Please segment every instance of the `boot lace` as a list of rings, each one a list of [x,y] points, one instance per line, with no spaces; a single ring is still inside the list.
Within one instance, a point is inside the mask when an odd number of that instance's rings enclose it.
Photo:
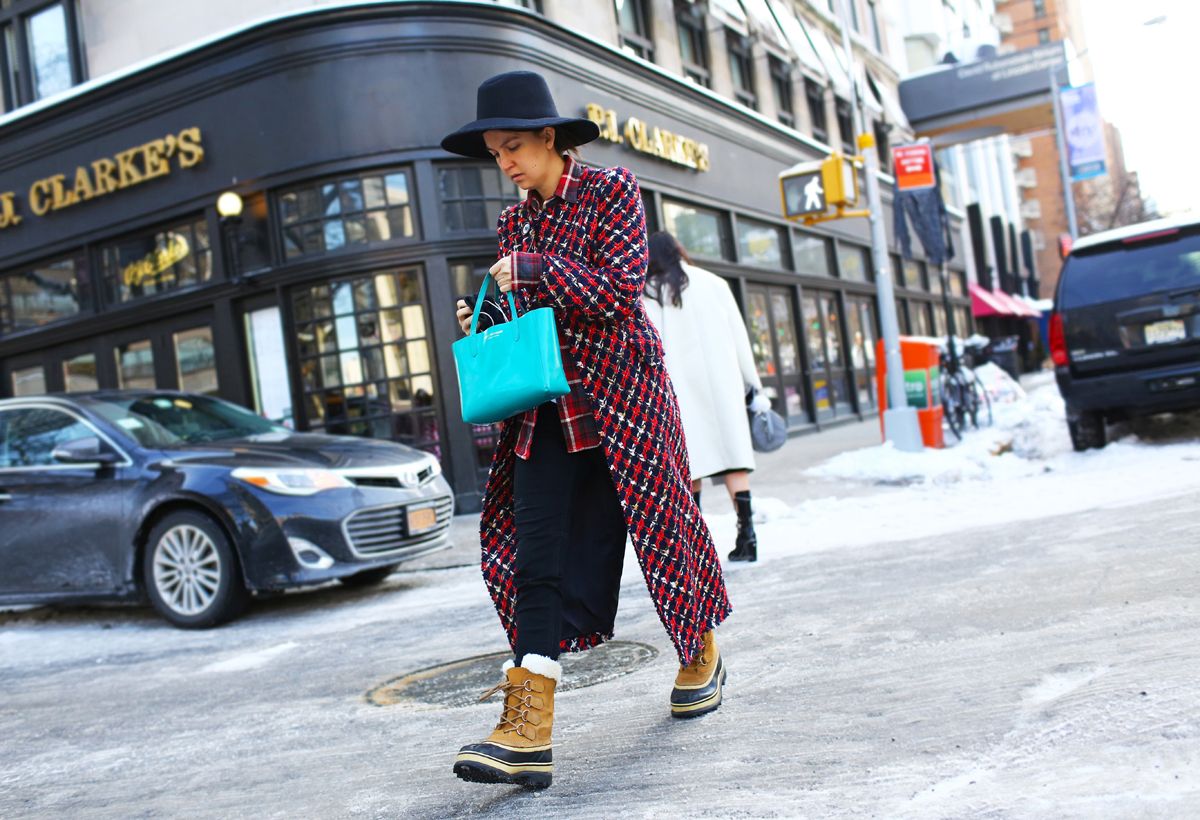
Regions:
[[[533,726],[527,722],[529,710],[533,708],[532,699],[534,693],[528,681],[517,685],[506,678],[479,697],[479,702],[487,701],[497,693],[503,693],[504,707],[496,729],[505,733],[514,732],[521,736],[533,740],[531,734],[526,734],[522,731],[528,724],[532,732]]]

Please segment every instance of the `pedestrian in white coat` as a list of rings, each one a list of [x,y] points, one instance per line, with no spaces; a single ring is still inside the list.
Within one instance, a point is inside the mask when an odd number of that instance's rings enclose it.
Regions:
[[[753,526],[749,474],[755,467],[747,415],[746,394],[753,391],[750,408],[757,412],[770,406],[757,373],[745,325],[728,284],[719,276],[693,265],[671,233],[659,232],[649,237],[650,261],[643,301],[648,315],[663,340],[666,367],[676,393],[690,461],[693,493],[699,506],[702,479],[721,477],[737,510],[738,526],[735,548],[728,556],[731,561],[756,561],[757,545]]]

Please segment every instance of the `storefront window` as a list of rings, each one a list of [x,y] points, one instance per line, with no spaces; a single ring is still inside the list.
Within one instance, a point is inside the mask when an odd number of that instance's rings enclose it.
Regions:
[[[425,296],[419,268],[405,268],[303,288],[293,293],[292,302],[300,359],[300,368],[309,428],[326,432],[391,439],[428,451],[441,458],[436,402],[438,395],[432,363]]]
[[[154,389],[156,385],[152,346],[150,340],[143,340],[117,346],[115,352],[118,380],[118,386],[123,389]]]
[[[662,205],[665,229],[676,237],[691,255],[716,259],[726,258],[728,227],[725,215],[717,211],[664,198]]]
[[[737,227],[739,250],[739,261],[744,264],[770,268],[784,268],[784,264],[782,246],[783,242],[781,229],[776,226],[739,217]]]
[[[409,175],[404,169],[357,175],[308,184],[283,192],[278,199],[283,227],[283,243],[287,259],[337,251],[345,248],[414,237],[416,232]]]
[[[201,216],[186,221],[128,238],[101,248],[101,256],[106,298],[109,304],[119,304],[204,283],[212,279],[212,256],[207,221]]]
[[[909,305],[910,322],[913,335],[922,336],[930,336],[932,328],[929,313],[929,307],[928,303],[917,301],[912,301]]]
[[[80,256],[46,263],[7,276],[0,280],[0,289],[5,290],[6,311],[0,316],[5,322],[3,332],[29,329],[74,316],[88,309],[88,278],[84,258]]]
[[[437,168],[444,231],[451,233],[478,230],[494,231],[499,213],[504,207],[521,199],[521,192],[494,163],[487,165],[442,165]]]
[[[95,355],[90,353],[77,356],[63,362],[63,375],[65,392],[69,393],[76,392],[93,391],[98,389],[98,384]]]
[[[866,250],[856,245],[838,244],[838,251],[839,265],[841,277],[849,281],[864,282],[868,280],[868,267]]]
[[[46,380],[44,368],[40,366],[35,366],[14,370],[11,375],[12,383],[12,395],[16,397],[24,396],[41,395],[46,394]]]
[[[794,236],[794,243],[796,258],[796,268],[799,273],[817,276],[832,276],[829,255],[829,240],[817,236],[801,232],[797,232]]]
[[[921,290],[925,289],[924,280],[924,267],[923,263],[910,259],[903,261],[904,285],[907,289],[917,290]]]
[[[965,272],[952,270],[949,273],[949,282],[951,295],[959,297],[965,296],[966,292],[965,280],[966,278]]]
[[[178,383],[180,391],[209,395],[218,395],[218,383],[212,332],[210,327],[205,326],[173,334],[173,342],[176,358]]]
[[[928,273],[929,289],[931,293],[940,295],[943,289],[942,284],[941,272],[939,268],[935,266],[929,266],[927,269]]]

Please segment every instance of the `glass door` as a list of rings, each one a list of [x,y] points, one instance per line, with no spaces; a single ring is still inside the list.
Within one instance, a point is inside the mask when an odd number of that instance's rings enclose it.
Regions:
[[[786,418],[790,426],[809,423],[811,419],[806,407],[802,379],[803,370],[797,338],[796,324],[790,288],[755,284],[747,286],[747,328],[758,372],[766,393],[771,398],[774,409]]]
[[[842,333],[836,293],[814,290],[803,298],[803,310],[806,326],[806,336],[812,369],[814,397],[818,419],[828,419],[851,413],[849,381],[842,341]]]
[[[851,296],[847,298],[850,339],[850,353],[854,374],[858,412],[864,412],[877,406],[875,378],[876,363],[874,305],[870,297],[860,296]]]
[[[244,309],[243,320],[252,398],[255,412],[272,421],[290,428],[294,426],[288,360],[284,339],[281,309],[276,305],[271,304],[255,309]]]

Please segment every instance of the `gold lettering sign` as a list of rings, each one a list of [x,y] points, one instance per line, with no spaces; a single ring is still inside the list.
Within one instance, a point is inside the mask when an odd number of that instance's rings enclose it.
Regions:
[[[28,208],[36,216],[42,217],[170,174],[173,167],[188,169],[200,163],[205,156],[200,128],[191,127],[141,145],[75,168],[72,172],[55,174],[35,181],[28,188]],[[0,231],[21,224],[20,203],[14,192],[0,192]]]
[[[636,150],[682,166],[704,172],[710,169],[709,150],[707,145],[659,127],[651,127],[639,119],[631,117],[627,119],[623,129],[619,129],[616,111],[589,103],[586,107],[586,117],[600,127],[600,138],[616,144],[626,144]]]
[[[127,265],[122,270],[122,278],[127,289],[152,283],[156,284],[175,279],[175,275],[171,268],[189,255],[190,251],[187,239],[182,234],[172,233],[167,236],[165,244],[146,256]]]

